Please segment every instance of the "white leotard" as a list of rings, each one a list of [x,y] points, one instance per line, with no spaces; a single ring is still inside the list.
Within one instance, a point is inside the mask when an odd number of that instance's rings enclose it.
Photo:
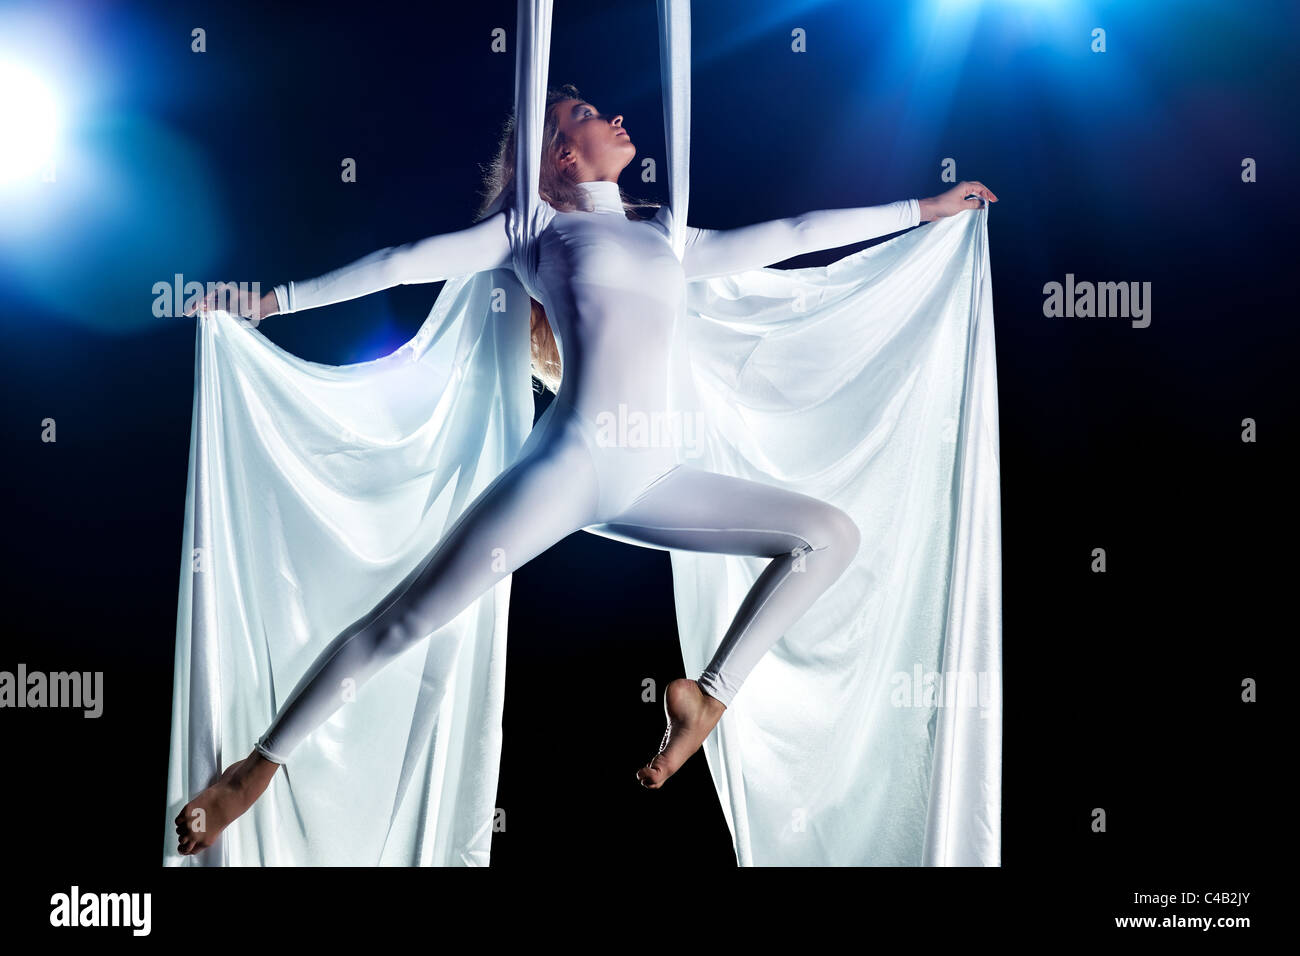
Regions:
[[[670,246],[671,210],[663,206],[652,220],[628,220],[615,182],[580,183],[593,209],[556,213],[537,235],[536,287],[560,346],[563,378],[559,391],[512,464],[480,494],[422,563],[370,613],[335,638],[296,687],[256,746],[268,758],[282,763],[294,746],[343,702],[341,687],[357,687],[393,657],[442,626],[498,581],[578,528],[653,547],[767,556],[772,558],[744,601],[710,664],[697,679],[702,689],[729,705],[750,670],[762,655],[841,573],[857,551],[859,531],[847,514],[825,502],[767,484],[711,473],[682,460],[678,448],[633,440],[612,440],[600,423],[623,410],[653,414],[667,408],[669,360],[676,326],[685,309],[685,281],[767,266],[804,253],[864,241],[919,224],[919,203],[911,199],[880,206],[816,211],[730,230],[687,229],[684,257],[679,261]],[[318,278],[275,287],[282,313],[322,306],[402,284],[430,282],[479,271],[513,267],[508,212],[499,212],[467,229],[380,251]]]
[[[918,225],[919,205],[915,198],[873,207],[822,210],[730,230],[687,228],[684,258],[679,263],[668,242],[671,208],[663,206],[651,220],[628,220],[616,182],[596,181],[579,183],[592,205],[592,211],[554,212],[538,237],[537,281],[562,357],[562,382],[556,399],[584,421],[580,432],[592,440],[601,480],[603,516],[614,513],[640,489],[637,483],[654,479],[681,456],[660,445],[609,451],[608,425],[640,412],[647,416],[668,413],[667,374],[672,337],[685,305],[685,280],[728,274],[772,264],[808,252],[864,241]],[[431,282],[511,264],[511,244],[504,210],[466,229],[383,250],[320,277],[275,287],[282,313],[318,307],[403,284]]]

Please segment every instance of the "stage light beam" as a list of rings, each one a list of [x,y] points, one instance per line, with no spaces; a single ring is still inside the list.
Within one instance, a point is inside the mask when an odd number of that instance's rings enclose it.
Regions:
[[[37,76],[18,64],[0,61],[0,184],[31,178],[54,158],[58,132],[57,104],[50,90]]]

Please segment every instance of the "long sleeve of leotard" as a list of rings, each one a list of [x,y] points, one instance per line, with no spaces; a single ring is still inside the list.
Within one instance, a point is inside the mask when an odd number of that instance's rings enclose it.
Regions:
[[[708,278],[768,266],[805,253],[856,243],[917,226],[920,221],[919,200],[907,199],[883,205],[810,211],[799,215],[726,230],[718,230],[688,227],[683,262],[686,279]]]
[[[327,305],[362,296],[398,285],[433,282],[508,265],[511,260],[511,247],[504,210],[466,229],[428,237],[411,243],[379,250],[352,263],[318,277],[274,286],[279,312],[286,313]]]

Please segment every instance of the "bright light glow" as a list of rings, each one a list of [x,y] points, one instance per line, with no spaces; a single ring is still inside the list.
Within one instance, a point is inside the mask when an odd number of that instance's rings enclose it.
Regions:
[[[15,64],[0,62],[0,183],[35,175],[46,163],[53,160],[58,131],[57,107],[53,96],[48,89],[34,74]]]

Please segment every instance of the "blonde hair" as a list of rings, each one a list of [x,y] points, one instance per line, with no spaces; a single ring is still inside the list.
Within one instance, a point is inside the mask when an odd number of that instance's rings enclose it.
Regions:
[[[565,142],[554,107],[559,102],[570,99],[584,100],[573,84],[565,84],[556,89],[548,90],[542,136],[542,160],[539,175],[539,196],[559,211],[592,210],[586,192],[558,165],[557,157]],[[475,221],[481,220],[507,189],[507,205],[513,206],[516,136],[514,111],[505,120],[494,160],[483,169],[484,184],[480,194],[481,202]],[[530,297],[530,345],[532,374],[542,387],[557,393],[562,377],[561,357],[552,327],[543,305]],[[628,196],[620,187],[620,194],[628,218],[637,219],[636,210],[658,208],[658,204],[636,200]]]

